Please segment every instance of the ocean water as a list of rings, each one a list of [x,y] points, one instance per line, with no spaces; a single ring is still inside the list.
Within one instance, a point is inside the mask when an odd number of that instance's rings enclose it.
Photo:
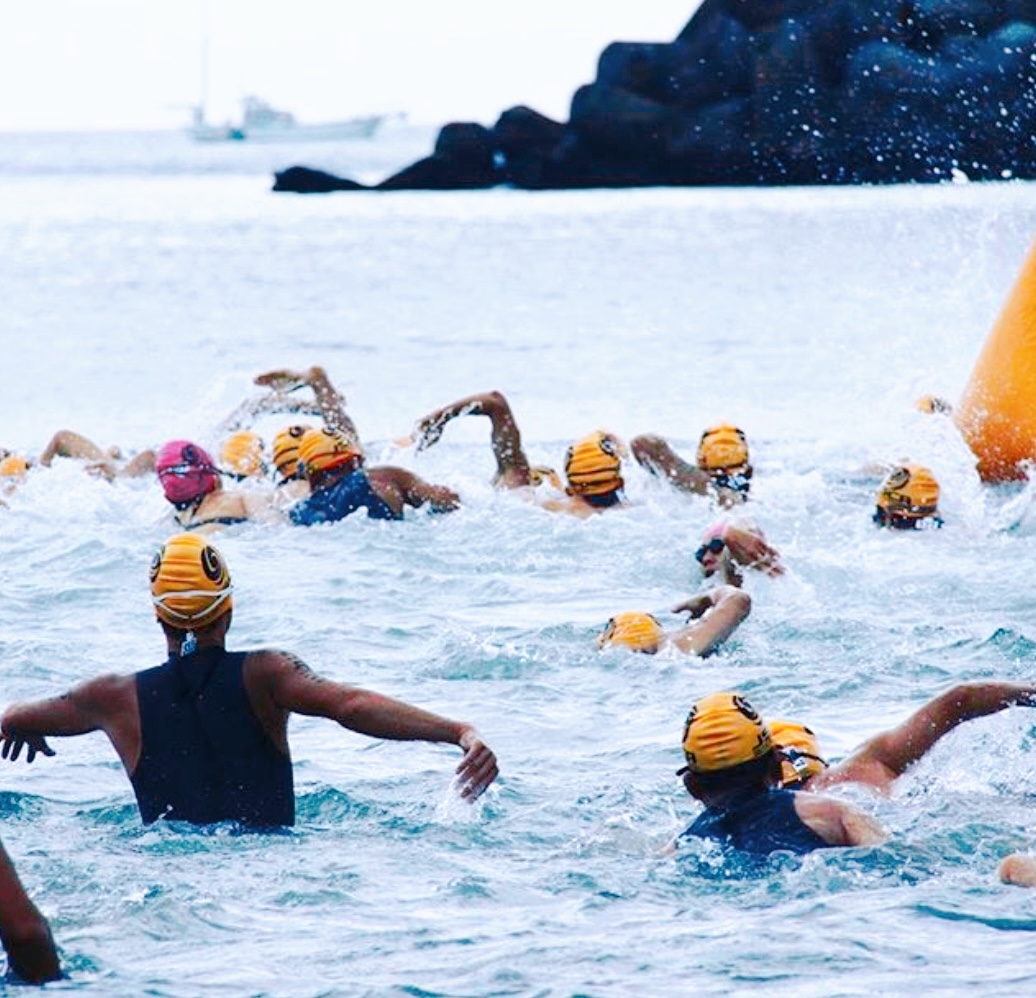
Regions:
[[[693,699],[719,688],[739,688],[764,712],[810,723],[833,759],[959,680],[1034,680],[1036,524],[1029,487],[983,488],[952,425],[913,407],[924,392],[957,398],[1036,232],[1036,186],[1024,183],[905,188],[356,194],[308,198],[270,193],[271,171],[298,162],[373,181],[427,152],[433,134],[399,126],[373,142],[304,148],[193,147],[180,135],[0,136],[0,445],[34,454],[63,426],[132,451],[186,435],[215,448],[221,418],[256,391],[251,377],[273,367],[323,364],[343,391],[373,460],[400,464],[461,491],[461,511],[386,524],[359,518],[309,530],[245,525],[218,537],[237,585],[232,647],[287,647],[321,673],[476,723],[500,759],[501,778],[474,807],[458,800],[449,783],[459,755],[452,747],[372,741],[313,718],[291,722],[300,821],[281,835],[140,825],[128,783],[103,735],[55,741],[56,758],[0,766],[0,836],[54,930],[68,978],[51,990],[105,996],[492,996],[1029,994],[1036,894],[998,884],[993,871],[1002,854],[1036,846],[1036,714],[1020,707],[960,727],[903,779],[890,799],[842,791],[890,829],[886,846],[828,851],[750,872],[707,848],[672,859],[658,851],[698,813],[676,777],[682,721]],[[493,467],[486,420],[458,419],[421,455],[392,444],[432,407],[489,388],[508,394],[531,458],[560,467],[567,442],[593,429],[662,433],[689,457],[704,426],[731,419],[747,432],[756,469],[750,513],[785,556],[786,579],[747,579],[754,610],[722,652],[709,659],[596,651],[594,636],[615,611],[646,608],[676,626],[668,609],[701,585],[691,553],[716,512],[706,500],[678,496],[632,465],[625,474],[632,507],[584,522],[552,514],[488,487]],[[55,694],[96,673],[148,667],[165,655],[146,592],[150,554],[173,527],[155,481],[104,483],[66,460],[32,475],[0,511],[0,704]],[[878,462],[905,458],[930,464],[943,486],[944,530],[907,535],[875,531],[870,522]]]

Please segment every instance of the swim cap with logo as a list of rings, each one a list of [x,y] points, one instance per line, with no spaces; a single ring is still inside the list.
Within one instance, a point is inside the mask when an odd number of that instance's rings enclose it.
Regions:
[[[150,589],[157,616],[166,624],[181,630],[193,630],[211,624],[232,609],[232,586],[229,571],[220,553],[202,537],[196,534],[183,533],[170,538],[154,556],[150,570]]]
[[[616,615],[609,620],[605,628],[598,637],[597,642],[600,648],[612,645],[622,646],[638,652],[654,654],[665,637],[664,628],[653,615],[642,612],[625,612]]]
[[[573,495],[591,496],[612,493],[622,488],[624,483],[620,474],[622,445],[612,435],[602,431],[595,432],[575,442],[566,450],[565,473],[568,483],[568,492]]]
[[[313,427],[306,425],[292,425],[281,430],[273,440],[273,462],[279,476],[283,479],[288,480],[299,477],[298,463],[299,459],[299,448],[302,436]]]
[[[702,433],[697,452],[697,463],[700,468],[709,471],[740,469],[748,465],[749,455],[745,434],[738,428],[729,424],[718,424],[707,429]]]
[[[770,731],[759,715],[743,697],[733,692],[720,692],[702,698],[693,705],[685,723],[683,738],[683,748],[690,772],[701,773],[720,771],[761,758],[773,749]]]
[[[209,454],[197,444],[184,440],[175,440],[162,445],[156,456],[156,472],[166,497],[173,505],[189,503],[217,489],[220,481],[219,472]]]
[[[877,497],[874,519],[879,525],[913,527],[926,518],[937,517],[940,490],[937,482],[929,469],[917,464],[909,463],[892,469],[880,486]]]
[[[355,443],[342,433],[325,428],[307,430],[300,439],[298,458],[302,471],[307,477],[316,472],[328,471],[361,457],[361,453]]]
[[[220,459],[223,470],[241,478],[262,475],[266,469],[263,451],[264,447],[262,439],[255,431],[242,430],[233,434],[223,443],[220,454]]]
[[[819,754],[819,744],[815,734],[810,728],[798,722],[779,719],[768,722],[773,743],[781,755],[781,782],[784,787],[800,784],[827,769],[827,763]]]

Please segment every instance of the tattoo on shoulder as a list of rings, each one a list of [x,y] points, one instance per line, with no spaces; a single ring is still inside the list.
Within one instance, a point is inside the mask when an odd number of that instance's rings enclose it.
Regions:
[[[316,682],[323,682],[322,678],[315,673],[300,657],[291,652],[281,652],[284,659],[289,662],[296,672],[305,676]]]

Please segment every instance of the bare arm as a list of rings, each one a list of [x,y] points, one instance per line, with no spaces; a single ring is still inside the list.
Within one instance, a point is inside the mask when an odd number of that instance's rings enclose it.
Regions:
[[[784,574],[784,568],[781,562],[779,553],[766,539],[761,530],[727,523],[721,535],[734,561],[740,565],[760,571],[770,576],[778,576]]]
[[[498,772],[495,756],[471,725],[451,720],[378,693],[324,679],[316,675],[297,657],[287,653],[269,651],[250,656],[249,683],[259,684],[278,710],[328,718],[351,730],[374,738],[439,742],[458,745],[465,753],[456,770],[460,778],[462,797],[473,798],[478,797],[495,778]]]
[[[491,442],[498,468],[493,483],[502,488],[516,488],[530,485],[532,478],[531,468],[522,447],[520,433],[507,400],[498,390],[466,397],[430,413],[418,421],[416,433],[418,450],[431,446],[439,439],[446,424],[459,415],[485,415],[490,419],[492,427]]]
[[[22,980],[31,984],[39,984],[58,979],[61,975],[59,960],[49,925],[25,891],[5,850],[0,845],[0,938],[7,953],[10,969]]]
[[[795,797],[795,808],[799,818],[829,845],[847,847],[877,845],[885,841],[887,836],[881,825],[867,814],[846,803],[832,798],[810,793],[798,793]]]
[[[107,453],[92,441],[80,434],[70,430],[59,430],[54,434],[38,461],[42,466],[49,467],[55,457],[62,457],[95,461],[101,461],[114,456]]]
[[[693,617],[699,618],[692,623],[668,635],[670,641],[682,651],[704,657],[715,651],[722,642],[726,640],[749,614],[751,607],[751,599],[747,593],[733,586],[725,585],[680,604],[672,612],[690,611]]]
[[[1036,686],[1006,683],[975,682],[958,685],[934,698],[897,727],[873,737],[865,742],[844,761],[821,776],[828,777],[821,782],[839,782],[856,778],[853,774],[865,774],[876,769],[887,776],[888,782],[897,777],[932,748],[939,739],[963,722],[1000,711],[1014,705],[1036,706]],[[874,782],[873,776],[861,781]]]
[[[634,438],[630,444],[632,452],[637,462],[651,474],[664,478],[679,490],[690,494],[707,495],[712,477],[705,471],[679,457],[662,437],[654,435],[642,435]]]
[[[445,486],[430,483],[406,469],[394,466],[377,466],[367,469],[368,479],[381,497],[394,509],[401,511],[404,505],[419,509],[427,503],[434,512],[448,512],[460,507],[460,497],[455,491]]]

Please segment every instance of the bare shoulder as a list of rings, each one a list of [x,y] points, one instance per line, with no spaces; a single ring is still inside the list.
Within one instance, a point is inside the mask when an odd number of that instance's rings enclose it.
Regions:
[[[246,676],[249,680],[261,682],[267,681],[274,682],[297,678],[319,681],[319,678],[300,656],[290,651],[269,648],[255,650],[248,652],[244,666]]]
[[[73,689],[69,695],[81,702],[97,707],[117,707],[124,702],[127,697],[135,697],[136,679],[134,674],[112,674],[98,676],[86,681]]]

